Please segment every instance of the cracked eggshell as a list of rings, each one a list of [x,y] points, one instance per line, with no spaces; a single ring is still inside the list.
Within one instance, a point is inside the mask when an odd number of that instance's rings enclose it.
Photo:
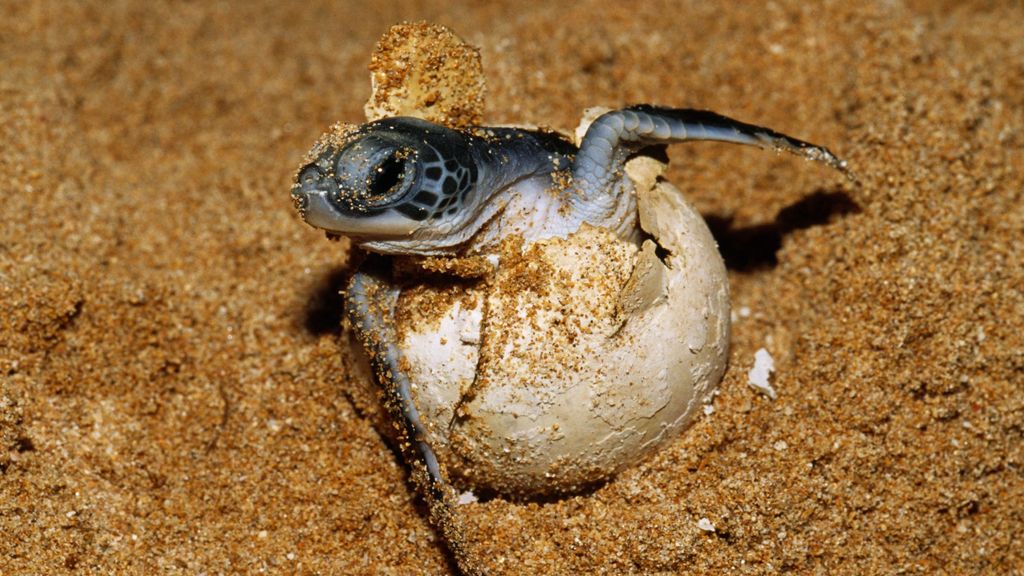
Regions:
[[[652,237],[638,246],[603,229],[587,226],[571,236],[534,243],[524,252],[513,242],[505,244],[497,271],[485,280],[454,285],[425,284],[404,290],[396,319],[400,344],[414,388],[415,401],[428,428],[429,440],[449,473],[471,486],[517,497],[571,492],[606,478],[642,459],[678,434],[691,420],[719,382],[726,366],[729,337],[729,304],[726,271],[714,241],[702,218],[670,184],[656,181],[662,165],[642,156],[626,167],[638,190],[641,226]]]
[[[381,37],[371,58],[370,68],[372,93],[363,109],[369,121],[396,116],[413,116],[454,127],[463,127],[479,124],[482,119],[485,83],[479,50],[463,40],[447,27],[421,22],[395,24]]]

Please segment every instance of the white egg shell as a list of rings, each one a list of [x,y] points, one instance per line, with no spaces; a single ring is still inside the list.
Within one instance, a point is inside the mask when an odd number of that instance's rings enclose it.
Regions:
[[[487,280],[465,285],[422,285],[404,291],[396,318],[400,345],[414,389],[414,399],[430,434],[428,439],[449,472],[470,486],[517,496],[570,492],[604,479],[645,457],[684,428],[708,398],[725,371],[729,338],[729,304],[726,271],[714,240],[702,218],[669,183],[655,181],[660,167],[651,159],[639,158],[626,169],[637,185],[641,226],[655,241],[645,240],[639,248],[606,230],[587,226],[569,237],[533,243],[524,253],[516,245],[506,246],[497,272]]]

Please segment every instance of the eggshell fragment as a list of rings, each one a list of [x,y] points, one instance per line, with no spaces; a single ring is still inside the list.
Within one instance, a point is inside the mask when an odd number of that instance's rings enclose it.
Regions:
[[[368,121],[395,116],[412,116],[457,128],[479,124],[482,118],[485,83],[479,51],[465,42],[446,27],[423,22],[395,24],[379,40],[370,65],[372,93],[364,108]]]
[[[537,242],[524,249],[513,240],[504,244],[498,271],[483,280],[455,284],[426,283],[404,289],[395,322],[418,408],[428,428],[429,440],[449,473],[471,487],[522,496],[571,492],[604,479],[642,459],[680,432],[701,408],[725,371],[729,338],[729,301],[725,267],[704,221],[672,185],[657,180],[661,164],[641,157],[626,169],[637,186],[641,225],[651,237],[641,243],[623,240],[604,229],[586,226],[571,236]]]

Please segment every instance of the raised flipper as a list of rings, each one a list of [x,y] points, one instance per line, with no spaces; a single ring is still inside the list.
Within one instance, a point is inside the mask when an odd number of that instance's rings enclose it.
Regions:
[[[620,110],[610,111],[597,118],[589,127],[583,139],[573,167],[573,185],[579,196],[576,200],[583,205],[594,203],[598,205],[593,212],[600,212],[603,197],[608,197],[609,207],[615,200],[612,184],[622,179],[621,171],[629,153],[645,145],[693,140],[706,140],[728,142],[750,145],[777,151],[785,151],[812,160],[822,162],[840,171],[849,178],[854,179],[844,163],[826,148],[796,139],[764,127],[744,123],[710,111],[666,108],[647,105],[639,105]]]

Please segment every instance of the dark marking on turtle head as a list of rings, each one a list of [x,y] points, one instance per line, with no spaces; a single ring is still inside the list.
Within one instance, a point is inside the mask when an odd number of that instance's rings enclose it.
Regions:
[[[367,124],[348,137],[341,146],[328,146],[314,160],[299,171],[291,192],[297,209],[309,224],[336,233],[368,239],[405,237],[425,227],[443,224],[458,216],[450,207],[463,201],[476,183],[477,168],[471,153],[469,137],[459,132],[415,118],[390,118]]]

